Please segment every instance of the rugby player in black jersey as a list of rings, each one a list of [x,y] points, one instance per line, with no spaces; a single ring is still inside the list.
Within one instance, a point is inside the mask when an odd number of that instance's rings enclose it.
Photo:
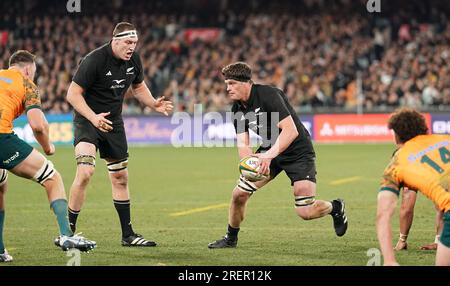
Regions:
[[[75,109],[74,123],[75,133],[74,141],[77,170],[75,178],[70,190],[69,209],[69,220],[73,231],[75,231],[77,218],[85,199],[86,189],[95,169],[95,160],[97,148],[102,159],[106,160],[112,187],[113,202],[119,216],[122,233],[122,246],[156,246],[155,242],[145,239],[133,230],[130,215],[130,198],[128,186],[128,150],[122,115],[122,105],[124,97],[129,88],[137,99],[146,106],[166,115],[173,109],[172,103],[162,97],[155,100],[144,81],[144,73],[139,55],[135,50],[138,39],[137,31],[133,25],[122,21],[115,27],[111,41],[91,52],[83,58],[68,90],[67,100]]]
[[[287,99],[286,95],[279,89],[266,85],[255,84],[251,79],[252,71],[246,63],[238,62],[227,66],[221,70],[226,82],[228,96],[235,102],[232,107],[234,127],[236,128],[239,157],[256,156],[259,160],[259,173],[268,175],[266,179],[252,182],[241,176],[233,191],[229,214],[227,234],[222,238],[209,244],[208,248],[219,248],[236,247],[240,226],[244,218],[247,203],[252,194],[272,180],[283,170],[290,179],[294,195],[296,212],[303,220],[309,220],[331,215],[336,233],[339,237],[345,234],[348,224],[343,200],[337,199],[332,201],[316,200],[316,179],[315,154],[309,133],[302,124]],[[262,138],[262,144],[254,155],[250,147],[249,130],[252,130]]]

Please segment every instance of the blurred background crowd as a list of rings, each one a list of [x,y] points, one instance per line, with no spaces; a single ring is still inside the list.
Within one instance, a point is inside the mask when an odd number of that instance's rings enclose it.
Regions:
[[[70,112],[71,108],[65,99],[67,88],[81,58],[90,51],[109,41],[115,24],[121,21],[131,21],[138,29],[140,39],[138,49],[143,62],[146,82],[155,97],[164,96],[175,102],[177,111],[193,112],[196,104],[202,104],[205,111],[223,111],[231,108],[220,71],[223,66],[236,61],[244,61],[252,65],[254,82],[275,85],[285,92],[298,112],[354,112],[358,106],[366,112],[388,111],[399,106],[410,106],[428,110],[450,110],[450,7],[447,0],[421,1],[381,0],[381,13],[368,13],[365,0],[337,0],[333,1],[317,0],[252,0],[248,1],[228,0],[169,0],[145,1],[133,0],[91,1],[81,0],[81,13],[67,13],[66,1],[50,0],[2,0],[0,4],[0,62],[5,69],[11,53],[18,49],[26,49],[38,55],[38,72],[35,81],[40,87],[45,112],[57,114]],[[124,114],[149,114],[133,97],[124,99]]]

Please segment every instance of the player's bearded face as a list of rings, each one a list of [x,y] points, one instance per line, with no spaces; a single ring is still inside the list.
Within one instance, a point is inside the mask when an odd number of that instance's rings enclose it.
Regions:
[[[137,38],[133,38],[129,37],[131,38],[119,39],[121,40],[116,40],[116,55],[121,59],[126,61],[130,60],[136,47],[138,40]]]

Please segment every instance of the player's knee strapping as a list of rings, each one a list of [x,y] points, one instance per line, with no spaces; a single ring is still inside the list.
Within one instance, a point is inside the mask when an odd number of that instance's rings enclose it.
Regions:
[[[54,166],[52,162],[46,159],[45,160],[45,161],[41,168],[37,171],[35,175],[32,179],[33,179],[33,181],[37,182],[42,185],[44,182],[51,178],[52,178],[55,173],[55,171]]]
[[[8,174],[7,170],[3,169],[0,169],[0,186],[4,185],[5,183],[6,185]]]
[[[315,200],[315,196],[296,196],[295,199],[295,208],[308,206],[314,204]]]
[[[252,193],[258,190],[258,187],[252,182],[246,179],[245,177],[241,176],[240,177],[238,181],[237,187],[243,191],[247,192]]]
[[[128,165],[128,159],[124,159],[119,161],[108,163],[107,165],[108,171],[111,173],[115,173],[126,169]]]
[[[78,165],[89,165],[95,167],[95,156],[87,155],[80,155],[76,157],[77,166]]]

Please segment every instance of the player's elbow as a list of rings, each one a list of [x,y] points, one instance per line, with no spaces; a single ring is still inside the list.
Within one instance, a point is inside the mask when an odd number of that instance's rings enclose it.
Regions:
[[[48,128],[48,123],[44,116],[43,112],[39,109],[32,109],[27,112],[27,116],[29,124],[32,130],[35,134],[37,133],[41,133],[45,132]]]
[[[29,118],[29,124],[33,132],[33,133],[37,134],[44,133],[47,129],[48,131],[48,125],[47,121],[42,117],[44,116],[34,116],[31,118]]]
[[[70,105],[71,104],[73,106],[75,101],[81,96],[82,98],[83,89],[73,82],[72,82],[69,87],[66,98]]]
[[[74,97],[75,97],[74,93],[69,90],[67,94],[66,98],[69,104],[71,104],[73,106]]]
[[[146,85],[144,83],[140,83],[142,84],[132,85],[129,89],[129,91],[135,95],[141,94],[141,93],[145,92],[146,88]]]

